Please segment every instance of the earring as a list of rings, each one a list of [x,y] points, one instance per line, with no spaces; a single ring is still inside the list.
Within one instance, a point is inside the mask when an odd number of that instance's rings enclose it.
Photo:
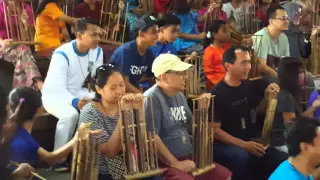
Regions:
[[[211,37],[211,32],[209,30],[206,36],[207,38],[211,38],[212,36]]]

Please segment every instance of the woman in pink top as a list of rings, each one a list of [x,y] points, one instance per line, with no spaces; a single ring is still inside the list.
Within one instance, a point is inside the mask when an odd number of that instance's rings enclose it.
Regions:
[[[30,48],[24,45],[13,45],[12,42],[14,40],[19,40],[19,32],[17,32],[17,23],[20,19],[24,27],[27,31],[28,26],[34,24],[34,18],[32,9],[30,5],[26,3],[22,3],[20,0],[16,0],[10,1],[0,0],[0,58],[1,58],[11,63],[15,66],[14,72],[13,83],[13,88],[21,86],[31,86],[37,89],[41,89],[43,83],[41,75],[35,63],[35,60],[31,52]],[[13,16],[9,17],[4,14],[8,13],[8,9],[12,14],[16,14],[15,10],[21,13],[21,17]],[[10,18],[11,24],[9,26],[8,18]],[[12,31],[9,30],[12,29]]]

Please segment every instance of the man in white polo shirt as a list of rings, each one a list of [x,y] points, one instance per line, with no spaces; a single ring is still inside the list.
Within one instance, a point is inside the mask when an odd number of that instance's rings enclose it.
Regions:
[[[89,92],[88,88],[84,86],[85,79],[94,73],[96,68],[103,64],[103,54],[102,49],[98,46],[100,39],[101,30],[97,23],[89,19],[82,19],[77,21],[76,26],[76,39],[57,48],[53,54],[47,76],[45,80],[42,92],[42,98],[45,110],[59,119],[56,129],[54,149],[57,149],[67,143],[72,137],[75,131],[79,116],[79,112],[88,101],[93,98],[94,94]],[[61,168],[60,171],[65,170],[65,168]]]

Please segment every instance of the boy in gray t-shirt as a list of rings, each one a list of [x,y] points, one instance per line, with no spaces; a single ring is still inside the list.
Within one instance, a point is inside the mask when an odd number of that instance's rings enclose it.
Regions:
[[[145,99],[145,113],[147,125],[147,128],[150,132],[154,126],[156,134],[157,153],[160,161],[160,165],[169,168],[164,175],[164,179],[168,178],[172,179],[183,180],[195,179],[189,174],[195,167],[195,163],[190,160],[192,157],[192,145],[191,138],[188,132],[191,127],[192,117],[192,113],[182,92],[184,90],[187,78],[187,71],[192,65],[181,61],[176,55],[168,54],[161,54],[153,61],[152,70],[156,78],[156,84],[144,93]],[[196,177],[196,179],[210,179],[225,180],[231,176],[231,171],[216,163],[216,168],[213,170]],[[210,96],[210,94],[206,94],[202,96]]]

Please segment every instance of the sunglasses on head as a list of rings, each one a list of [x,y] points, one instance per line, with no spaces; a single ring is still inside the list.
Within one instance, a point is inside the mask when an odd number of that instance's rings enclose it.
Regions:
[[[97,74],[103,71],[105,71],[110,68],[114,68],[115,66],[111,64],[105,64],[97,68],[96,73]]]

